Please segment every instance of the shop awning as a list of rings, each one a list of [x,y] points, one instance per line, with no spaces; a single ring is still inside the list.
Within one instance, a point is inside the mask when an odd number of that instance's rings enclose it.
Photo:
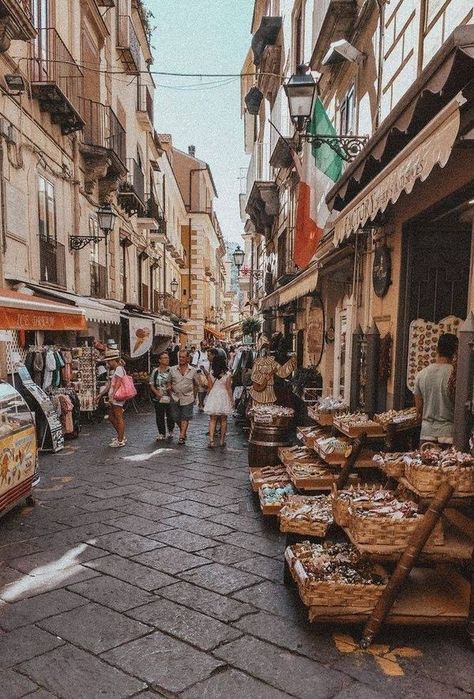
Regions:
[[[204,327],[204,331],[206,332],[217,339],[221,340],[225,339],[225,334],[214,329],[209,326],[205,325]]]
[[[110,324],[120,324],[120,309],[106,305],[98,300],[88,297],[82,296],[59,290],[47,288],[38,285],[28,284],[31,289],[40,294],[53,297],[73,303],[79,309],[83,310],[87,320],[91,322]]]
[[[84,330],[87,326],[85,317],[81,309],[7,289],[0,289],[0,329],[13,330],[30,330],[37,331],[42,330],[57,331]]]
[[[154,334],[163,336],[171,338],[175,334],[175,330],[173,325],[171,322],[164,319],[153,319],[154,330]]]
[[[261,310],[264,311],[277,306],[281,306],[311,293],[316,289],[318,278],[318,261],[315,261],[305,270],[287,284],[264,298],[261,305]]]
[[[465,100],[460,93],[385,167],[343,210],[334,223],[334,244],[338,244],[367,223],[375,218],[378,213],[383,212],[390,203],[395,203],[403,192],[410,193],[417,180],[425,182],[435,165],[445,166],[449,158],[460,127],[460,114],[459,107]]]
[[[431,121],[461,90],[467,90],[473,79],[474,71],[474,25],[467,24],[457,27],[454,31],[387,117],[377,129],[357,158],[349,165],[337,183],[330,191],[326,199],[330,208],[342,209]]]

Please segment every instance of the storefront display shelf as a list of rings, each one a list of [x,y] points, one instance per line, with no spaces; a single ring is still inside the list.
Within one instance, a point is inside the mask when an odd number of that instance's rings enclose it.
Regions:
[[[465,625],[469,617],[471,587],[468,581],[450,565],[434,568],[414,568],[385,620],[385,624],[402,625]],[[370,611],[351,610],[346,607],[336,607],[310,606],[308,614],[309,620],[315,623],[362,624],[368,621],[371,615]]]

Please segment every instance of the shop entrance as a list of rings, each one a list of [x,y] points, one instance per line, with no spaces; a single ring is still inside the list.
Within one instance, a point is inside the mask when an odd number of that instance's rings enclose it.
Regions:
[[[401,312],[399,316],[399,338],[397,358],[397,390],[394,402],[398,408],[413,404],[413,395],[407,386],[407,374],[410,352],[414,351],[410,343],[410,325],[416,318],[435,324],[448,317],[453,316],[464,320],[467,316],[471,253],[471,222],[463,216],[466,206],[462,203],[458,204],[455,200],[450,200],[450,205],[444,204],[443,210],[433,210],[419,219],[409,223],[404,231],[404,247],[401,258],[407,262],[401,265],[405,278],[401,280]],[[434,358],[435,342],[429,358],[430,363]]]

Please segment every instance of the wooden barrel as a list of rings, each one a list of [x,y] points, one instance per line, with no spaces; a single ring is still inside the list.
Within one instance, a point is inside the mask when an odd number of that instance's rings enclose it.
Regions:
[[[288,436],[288,426],[265,425],[252,423],[250,434],[248,449],[248,460],[250,468],[276,465],[279,463],[278,450],[280,447],[289,446],[291,443]]]

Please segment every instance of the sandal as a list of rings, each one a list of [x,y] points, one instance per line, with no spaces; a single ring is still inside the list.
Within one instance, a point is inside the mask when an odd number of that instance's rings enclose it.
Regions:
[[[178,445],[184,445],[186,444],[186,440],[187,439],[179,437],[181,438],[178,439]]]
[[[208,448],[210,449],[214,449],[215,447],[215,443],[213,442],[209,442],[208,444]]]
[[[225,448],[226,446],[226,441],[220,443],[221,448]]]

